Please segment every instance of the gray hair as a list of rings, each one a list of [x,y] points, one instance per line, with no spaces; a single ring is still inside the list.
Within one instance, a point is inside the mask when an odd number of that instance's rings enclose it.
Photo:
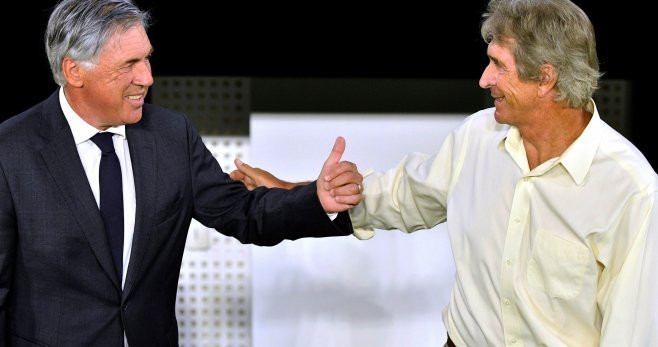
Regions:
[[[556,101],[567,100],[570,107],[581,107],[586,105],[596,89],[600,77],[594,30],[588,17],[580,8],[568,0],[490,0],[481,29],[482,36],[487,43],[494,42],[505,45],[508,39],[513,39],[516,44],[511,46],[507,45],[513,52],[516,62],[519,78],[523,80],[539,80],[541,64],[551,64],[556,70],[558,75],[557,82],[558,95]]]
[[[142,11],[129,0],[62,0],[56,6],[49,19],[45,36],[46,51],[55,82],[61,86],[65,86],[67,82],[62,73],[62,63],[64,58],[68,57],[78,62],[88,65],[93,65],[102,48],[111,36],[118,30],[126,30],[140,24],[146,30],[150,24],[150,16],[148,12]]]

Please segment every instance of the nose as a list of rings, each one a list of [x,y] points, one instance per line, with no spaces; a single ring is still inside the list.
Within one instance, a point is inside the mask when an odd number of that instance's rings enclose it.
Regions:
[[[485,68],[483,72],[479,81],[479,86],[484,89],[491,88],[494,84],[495,86],[495,78],[494,67],[492,62],[490,62]]]
[[[150,87],[153,83],[153,79],[152,75],[150,61],[146,60],[136,64],[134,68],[134,76],[133,83],[141,86]]]

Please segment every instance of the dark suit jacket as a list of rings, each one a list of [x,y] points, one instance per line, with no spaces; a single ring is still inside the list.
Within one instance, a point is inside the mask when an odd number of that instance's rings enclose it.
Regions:
[[[244,243],[274,245],[285,239],[346,235],[352,232],[350,220],[343,212],[333,223],[328,219],[317,198],[315,184],[289,191],[260,189],[249,192],[241,184],[230,180],[203,144],[200,137],[182,114],[151,105],[144,105],[142,120],[126,129],[134,175],[137,206],[132,252],[123,292],[113,264],[101,217],[83,168],[69,127],[61,110],[56,92],[43,102],[0,125],[0,343],[17,346],[122,346],[124,330],[130,347],[178,345],[178,333],[175,315],[175,302],[178,278],[187,232],[192,218]]]

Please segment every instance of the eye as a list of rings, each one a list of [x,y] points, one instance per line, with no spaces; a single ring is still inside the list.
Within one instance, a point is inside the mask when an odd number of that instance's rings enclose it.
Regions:
[[[130,64],[127,64],[119,68],[120,71],[123,72],[127,72],[131,70],[134,64],[132,63],[128,63]]]

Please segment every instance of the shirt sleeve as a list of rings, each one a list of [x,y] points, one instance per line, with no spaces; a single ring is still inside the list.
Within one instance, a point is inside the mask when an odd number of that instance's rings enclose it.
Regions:
[[[376,172],[368,176],[364,181],[363,201],[349,211],[355,230],[355,236],[360,239],[367,239],[374,235],[372,228],[389,230],[396,229],[407,232],[430,228],[446,220],[446,210],[448,194],[453,176],[454,136],[452,132],[444,142],[437,154],[431,156],[420,153],[412,153],[408,155],[394,168],[384,173]]]
[[[601,346],[658,346],[658,212],[656,207],[657,193],[655,191],[634,198],[628,203],[620,222],[615,243],[609,247],[609,253],[619,258],[618,262],[611,256],[608,266],[601,273],[597,299],[602,315]],[[628,243],[628,247],[622,246]]]

